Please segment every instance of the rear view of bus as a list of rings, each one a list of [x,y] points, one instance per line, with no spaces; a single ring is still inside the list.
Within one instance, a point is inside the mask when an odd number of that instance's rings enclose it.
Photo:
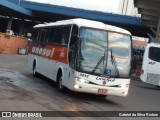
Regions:
[[[143,60],[143,63],[141,73],[140,79],[144,82],[155,85],[160,86],[160,44],[152,43],[150,43],[150,45],[149,43],[145,49]]]

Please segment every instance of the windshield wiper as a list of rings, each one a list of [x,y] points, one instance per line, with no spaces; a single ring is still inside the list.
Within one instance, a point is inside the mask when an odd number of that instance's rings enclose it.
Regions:
[[[104,61],[106,53],[106,49],[105,47],[104,56],[102,56],[92,71],[92,73],[94,73],[101,63],[103,61]]]
[[[119,71],[117,66],[117,62],[116,62],[115,58],[112,53],[112,49],[110,49],[111,55],[112,66],[113,64],[114,66],[115,71],[116,69],[117,77],[119,76]]]
[[[102,56],[92,71],[92,73],[94,73],[101,63],[105,58],[105,56]]]

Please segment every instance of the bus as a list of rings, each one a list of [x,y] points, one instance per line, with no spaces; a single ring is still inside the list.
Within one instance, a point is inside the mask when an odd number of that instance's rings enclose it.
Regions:
[[[142,66],[140,78],[143,82],[158,86],[160,86],[160,44],[156,43],[149,43],[146,47],[144,53]]]
[[[131,33],[124,29],[108,25],[101,22],[79,18],[75,18],[77,19],[64,20],[50,23],[40,24],[33,27],[32,41],[29,47],[28,62],[29,66],[32,68],[34,77],[40,74],[56,82],[60,91],[62,91],[67,88],[73,91],[80,92],[89,93],[104,96],[110,95],[119,96],[125,97],[128,93],[130,81],[131,60],[132,56],[132,48]]]

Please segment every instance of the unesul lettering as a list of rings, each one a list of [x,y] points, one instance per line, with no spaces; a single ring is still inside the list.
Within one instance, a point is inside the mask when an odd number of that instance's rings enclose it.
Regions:
[[[110,82],[114,82],[115,80],[116,79],[109,78],[97,77],[96,76],[96,80],[104,80]]]
[[[44,48],[34,47],[32,49],[32,53],[38,54],[41,55],[48,57],[52,57],[54,53],[55,49],[54,47],[52,50]]]

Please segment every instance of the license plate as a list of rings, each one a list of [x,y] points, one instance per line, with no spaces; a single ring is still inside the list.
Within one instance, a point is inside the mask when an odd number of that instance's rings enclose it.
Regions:
[[[107,93],[108,90],[106,89],[98,89],[98,92],[101,93]]]

